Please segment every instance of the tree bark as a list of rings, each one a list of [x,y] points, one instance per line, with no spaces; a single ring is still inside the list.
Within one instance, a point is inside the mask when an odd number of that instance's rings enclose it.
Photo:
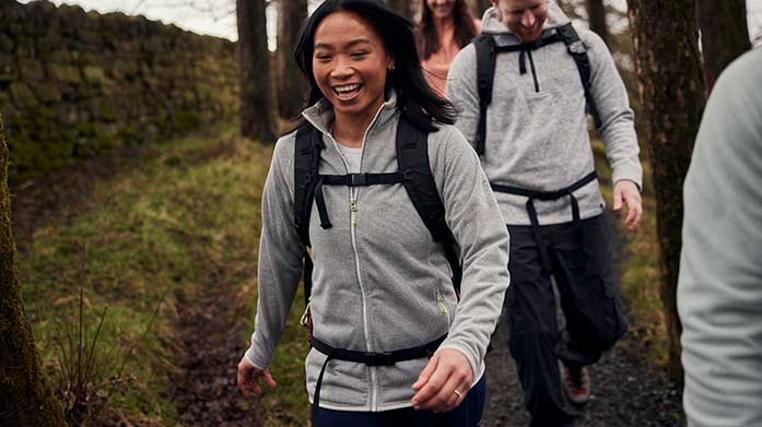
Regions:
[[[745,0],[698,0],[697,2],[703,60],[707,91],[710,92],[717,78],[723,69],[736,58],[751,48],[747,24]]]
[[[609,45],[609,35],[606,20],[606,8],[602,0],[586,0],[586,7],[588,14],[588,20],[591,30],[598,34],[603,39],[607,46]]]
[[[419,3],[417,1],[409,0],[388,0],[388,3],[393,10],[411,20],[415,20],[416,10],[415,6]],[[426,1],[422,0],[420,1]]]
[[[492,6],[492,5],[490,0],[471,0],[472,12],[475,18],[480,19],[482,18],[483,14],[488,8]]]
[[[0,115],[0,361],[0,425],[39,426],[65,426],[62,407],[42,380],[39,369],[36,349],[33,335],[25,314],[15,264],[16,251],[11,227],[9,194],[7,182],[7,171],[9,152],[4,135],[4,125]]]
[[[705,102],[703,78],[698,43],[698,32],[695,10],[695,0],[628,0],[637,71],[639,77],[641,98],[646,121],[645,136],[650,157],[657,204],[657,229],[660,248],[661,296],[667,322],[669,346],[669,374],[676,381],[682,381],[682,369],[680,363],[680,340],[681,327],[676,308],[676,291],[680,253],[683,210],[682,189]]]
[[[277,78],[278,86],[278,103],[280,116],[289,119],[296,117],[302,110],[306,88],[304,80],[295,61],[293,52],[299,28],[307,15],[307,0],[280,0],[278,18]]]
[[[240,128],[242,136],[258,139],[263,143],[271,143],[274,137],[274,112],[272,106],[269,54],[267,45],[266,18],[265,14],[266,0],[236,0],[236,8],[241,80]]]

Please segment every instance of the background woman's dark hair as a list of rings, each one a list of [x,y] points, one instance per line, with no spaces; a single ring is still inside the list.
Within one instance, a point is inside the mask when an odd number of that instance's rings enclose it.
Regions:
[[[439,42],[435,27],[431,10],[428,6],[426,0],[421,0],[422,8],[421,21],[416,29],[418,34],[417,41],[417,47],[419,55],[424,59],[428,59],[431,55],[437,51],[439,47]],[[477,36],[477,30],[473,16],[470,12],[465,0],[455,0],[455,4],[453,8],[454,30],[454,38],[460,48],[462,48],[471,42],[473,38]]]
[[[456,115],[454,106],[434,92],[425,81],[416,48],[414,35],[410,21],[394,12],[381,0],[325,0],[304,23],[300,31],[295,51],[296,62],[305,76],[309,84],[309,95],[307,106],[312,105],[324,97],[316,83],[312,68],[315,32],[323,19],[334,12],[345,11],[356,13],[376,30],[382,39],[386,52],[394,58],[395,69],[387,74],[387,88],[391,87],[396,91],[398,107],[413,124],[427,131],[435,130],[435,122],[453,125]]]

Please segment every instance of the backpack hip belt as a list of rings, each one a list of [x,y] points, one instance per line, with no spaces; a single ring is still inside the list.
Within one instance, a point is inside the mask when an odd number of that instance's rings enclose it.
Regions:
[[[322,367],[317,380],[313,402],[313,412],[319,408],[321,386],[325,370],[330,360],[341,360],[364,364],[368,366],[393,366],[398,362],[431,357],[445,339],[447,335],[446,334],[424,345],[394,351],[379,353],[340,349],[331,346],[312,336],[312,347],[327,356]]]
[[[597,173],[593,171],[581,179],[571,185],[559,190],[553,191],[541,191],[490,183],[493,191],[527,197],[526,208],[532,229],[533,236],[538,247],[542,264],[544,268],[550,271],[551,265],[546,243],[542,238],[536,209],[534,204],[534,200],[547,201],[557,200],[563,197],[569,197],[571,203],[572,213],[572,224],[577,225],[580,220],[580,211],[578,202],[573,192],[583,187],[593,181],[597,179]],[[577,231],[577,239],[580,244],[582,243],[582,234]]]

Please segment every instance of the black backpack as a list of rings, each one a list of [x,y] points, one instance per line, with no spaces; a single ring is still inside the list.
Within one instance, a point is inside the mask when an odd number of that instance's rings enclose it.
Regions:
[[[456,241],[445,220],[445,208],[439,196],[430,167],[428,153],[428,133],[414,126],[403,114],[399,121],[396,136],[396,154],[399,170],[393,173],[374,174],[370,173],[338,175],[319,175],[320,152],[324,146],[321,132],[308,123],[304,125],[297,131],[294,152],[294,221],[301,241],[304,246],[303,265],[305,293],[305,304],[308,305],[311,292],[311,277],[313,267],[310,250],[309,226],[313,200],[317,204],[321,227],[327,229],[332,228],[323,197],[322,185],[358,186],[403,184],[416,210],[432,236],[433,240],[442,244],[453,273],[453,285],[458,293],[462,272],[462,268],[456,249]]]
[[[492,35],[481,34],[472,42],[476,50],[477,68],[477,77],[480,113],[477,131],[476,144],[477,153],[482,156],[485,151],[486,125],[486,117],[487,107],[491,104],[496,60],[497,54],[505,52],[524,52],[531,51],[556,42],[562,42],[566,45],[568,53],[572,56],[578,69],[586,100],[587,110],[594,118],[596,127],[600,128],[601,124],[600,118],[591,93],[591,67],[586,48],[570,22],[562,26],[549,30],[546,35],[533,42],[504,46],[497,46]],[[527,71],[522,67],[522,74]]]

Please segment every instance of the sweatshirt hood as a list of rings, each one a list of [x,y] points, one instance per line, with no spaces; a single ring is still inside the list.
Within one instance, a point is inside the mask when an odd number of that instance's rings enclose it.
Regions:
[[[486,10],[482,19],[482,33],[494,35],[510,35],[513,40],[518,42],[518,39],[501,20],[498,10],[493,6]],[[548,15],[543,27],[544,30],[561,26],[570,22],[570,20],[557,4],[554,0],[548,0]]]

